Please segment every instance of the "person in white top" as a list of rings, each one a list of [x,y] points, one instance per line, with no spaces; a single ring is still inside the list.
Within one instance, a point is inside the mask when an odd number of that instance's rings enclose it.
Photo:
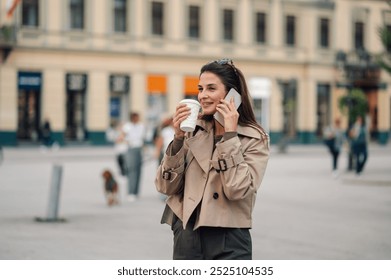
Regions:
[[[113,144],[114,146],[115,155],[116,161],[117,162],[120,173],[120,175],[125,176],[127,176],[127,172],[126,163],[125,161],[128,148],[128,147],[127,143],[125,139],[125,135],[122,130],[123,126],[124,125],[116,121],[112,121],[111,125],[106,132],[106,141]]]
[[[132,112],[134,113],[130,113],[130,122],[125,123],[122,129],[125,136],[126,141],[128,145],[128,148],[126,160],[128,169],[128,190],[129,200],[134,200],[138,197],[139,193],[139,189],[141,173],[142,163],[142,151],[144,143],[145,133],[145,128],[144,124],[140,122],[140,117],[138,113]]]

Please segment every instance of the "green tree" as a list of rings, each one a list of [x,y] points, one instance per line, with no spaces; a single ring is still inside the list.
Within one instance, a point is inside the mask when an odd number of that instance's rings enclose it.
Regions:
[[[364,118],[368,108],[368,102],[364,93],[361,89],[352,89],[349,94],[344,96],[339,99],[339,108],[343,114],[347,115],[348,116],[349,126],[355,121],[358,116],[360,116]]]
[[[380,66],[381,67],[389,73],[391,73],[391,26],[389,25],[384,25],[378,29],[378,33],[382,44],[384,48],[384,52],[377,56],[377,59]],[[390,7],[391,9],[391,1],[387,1]]]

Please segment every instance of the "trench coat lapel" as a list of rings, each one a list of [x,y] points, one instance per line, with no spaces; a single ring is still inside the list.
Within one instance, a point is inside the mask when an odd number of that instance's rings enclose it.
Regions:
[[[212,155],[213,147],[213,132],[204,130],[200,130],[196,135],[188,140],[189,149],[200,166],[205,173],[208,173],[210,166],[210,160]]]
[[[205,173],[208,173],[212,166],[210,163],[210,159],[215,161],[219,158],[216,151],[213,153],[214,138],[212,125],[203,121],[198,121],[197,125],[201,127],[201,128],[195,136],[188,139],[188,143],[189,149]],[[260,139],[260,134],[258,130],[251,127],[244,126],[238,125],[238,130],[237,128],[238,135],[248,136],[253,138]]]

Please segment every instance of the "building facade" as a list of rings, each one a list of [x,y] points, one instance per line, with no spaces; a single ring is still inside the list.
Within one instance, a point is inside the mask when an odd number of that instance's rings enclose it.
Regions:
[[[154,128],[164,113],[173,113],[178,102],[184,98],[197,98],[197,85],[200,66],[212,60],[228,57],[244,72],[250,87],[257,119],[270,134],[272,144],[288,138],[291,142],[310,144],[321,141],[323,129],[337,117],[341,117],[346,127],[347,119],[338,108],[338,101],[341,96],[347,95],[352,86],[364,90],[369,106],[368,113],[373,140],[383,144],[387,143],[390,135],[391,88],[387,86],[390,80],[388,74],[375,64],[374,56],[385,51],[377,31],[380,26],[391,26],[391,10],[386,1],[368,0],[141,0],[29,0],[17,1],[0,0],[0,145],[13,146],[39,142],[39,129],[44,120],[49,120],[56,140],[61,144],[80,143],[99,145],[106,143],[105,133],[112,123],[127,120],[130,111],[138,111],[147,125],[150,139]],[[338,57],[342,52],[345,68],[337,67]],[[354,76],[355,70],[362,71]]]

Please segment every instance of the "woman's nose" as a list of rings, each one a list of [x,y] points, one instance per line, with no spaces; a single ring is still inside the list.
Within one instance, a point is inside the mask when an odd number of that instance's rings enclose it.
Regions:
[[[202,99],[206,97],[206,93],[205,90],[200,90],[199,93],[199,99]]]

